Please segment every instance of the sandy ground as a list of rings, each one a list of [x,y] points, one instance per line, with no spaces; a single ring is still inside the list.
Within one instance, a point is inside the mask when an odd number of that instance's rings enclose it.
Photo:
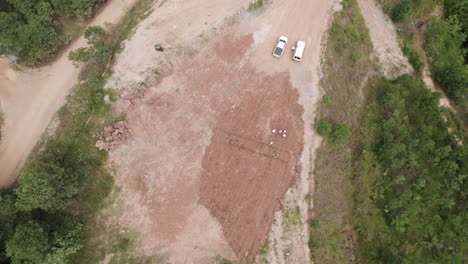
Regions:
[[[358,0],[359,5],[367,26],[369,30],[370,36],[374,46],[374,50],[380,61],[380,64],[385,75],[390,78],[395,78],[405,73],[409,73],[413,71],[412,67],[409,63],[407,57],[402,52],[399,45],[395,27],[391,20],[385,15],[380,5],[374,0]]]
[[[307,203],[303,200],[311,185],[309,174],[314,151],[319,142],[312,129],[316,103],[319,99],[320,59],[322,38],[327,28],[334,1],[316,0],[273,1],[263,12],[249,13],[245,11],[249,1],[239,0],[173,0],[155,4],[153,14],[142,22],[116,63],[113,76],[106,87],[116,89],[121,98],[117,104],[117,111],[125,112],[132,134],[126,143],[110,153],[108,165],[121,189],[118,206],[124,207],[118,221],[140,233],[140,250],[142,254],[162,254],[167,256],[171,263],[210,263],[215,256],[220,255],[229,259],[254,258],[268,237],[287,237],[274,247],[279,254],[270,251],[268,263],[308,263]],[[301,209],[301,223],[287,232],[282,229],[281,202],[296,203]],[[270,55],[279,35],[287,35],[290,43],[282,58],[278,60]],[[303,61],[297,64],[292,61],[290,47],[299,39],[306,41],[307,45]],[[158,42],[167,48],[165,53],[155,52],[152,46]],[[275,129],[287,129],[286,139],[270,131]],[[276,226],[268,233],[274,221]]]
[[[0,58],[0,100],[2,109],[5,114],[5,120],[0,148],[0,182],[0,186],[7,186],[13,183],[24,163],[45,130],[53,116],[64,103],[66,96],[76,83],[80,68],[73,65],[67,58],[69,51],[86,45],[86,40],[81,36],[55,61],[49,65],[34,69],[14,69],[5,58]],[[136,0],[109,0],[105,7],[92,21],[90,25],[103,25],[116,22]]]

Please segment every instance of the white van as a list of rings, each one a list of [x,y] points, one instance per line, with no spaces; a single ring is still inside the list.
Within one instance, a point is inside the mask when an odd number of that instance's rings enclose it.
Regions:
[[[293,57],[293,60],[299,62],[301,61],[305,47],[305,42],[303,41],[298,41],[297,43]]]

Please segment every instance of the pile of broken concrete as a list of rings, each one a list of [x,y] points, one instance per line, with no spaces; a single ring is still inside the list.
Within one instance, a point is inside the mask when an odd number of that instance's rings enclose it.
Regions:
[[[127,122],[125,121],[119,121],[113,125],[107,126],[100,132],[95,135],[98,139],[95,145],[99,150],[109,151],[115,149],[119,145],[125,142],[125,140],[129,137],[130,133]]]

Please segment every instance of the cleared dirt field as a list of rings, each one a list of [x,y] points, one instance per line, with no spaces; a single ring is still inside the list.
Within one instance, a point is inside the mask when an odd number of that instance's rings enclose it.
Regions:
[[[145,91],[145,96],[135,107],[131,106],[127,109],[127,119],[132,130],[132,137],[125,147],[111,154],[112,167],[116,172],[118,183],[141,195],[140,204],[153,209],[143,237],[164,238],[162,246],[200,228],[200,222],[189,220],[192,215],[201,216],[205,206],[221,225],[222,232],[236,255],[253,257],[257,254],[274,219],[273,213],[280,209],[280,201],[294,179],[295,167],[301,154],[303,137],[302,108],[298,103],[298,91],[290,85],[288,73],[271,76],[256,71],[248,61],[240,64],[244,51],[240,49],[225,50],[216,47],[247,47],[253,42],[252,35],[236,38],[228,35],[216,43],[198,45],[199,53],[193,56],[183,56],[175,60],[173,67],[176,71],[159,84]],[[203,229],[187,243],[190,250],[196,250],[210,242],[210,233]],[[273,129],[287,129],[286,137],[272,133]],[[209,224],[210,217],[206,215],[208,221],[201,221]],[[215,56],[210,56],[215,49]]]
[[[212,263],[216,256],[232,259],[248,258],[252,260],[260,251],[274,222],[281,222],[281,201],[297,201],[302,211],[301,222],[288,234],[283,233],[281,225],[275,227],[270,236],[287,238],[279,242],[276,255],[272,254],[268,263],[307,263],[309,259],[307,248],[307,202],[302,202],[311,185],[309,176],[311,155],[318,143],[312,129],[315,105],[320,95],[318,85],[322,36],[327,27],[334,1],[313,0],[274,1],[262,11],[250,13],[245,10],[250,1],[232,0],[218,1],[196,0],[188,1],[174,0],[155,4],[153,14],[141,23],[133,38],[128,41],[114,68],[114,75],[106,87],[115,89],[121,98],[117,104],[117,112],[125,113],[132,133],[127,142],[110,153],[109,166],[121,190],[117,198],[121,213],[118,217],[120,223],[139,232],[141,254],[158,254],[167,256],[170,263]],[[302,63],[293,63],[290,49],[297,40],[304,40],[308,44]],[[281,59],[274,58],[271,54],[280,34],[288,36],[290,42]],[[154,51],[153,46],[157,42],[167,48],[164,53]],[[273,133],[273,129],[286,131],[286,137]],[[296,182],[294,190],[289,188]]]

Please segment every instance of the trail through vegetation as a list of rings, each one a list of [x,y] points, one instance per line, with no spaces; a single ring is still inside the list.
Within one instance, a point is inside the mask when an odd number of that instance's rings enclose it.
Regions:
[[[313,259],[318,262],[347,263],[351,262],[368,263],[464,263],[468,217],[466,210],[466,178],[468,174],[466,138],[466,133],[446,118],[449,110],[439,107],[440,93],[431,92],[425,85],[417,72],[413,75],[403,75],[394,80],[389,80],[367,69],[369,80],[364,75],[356,75],[363,68],[355,66],[354,76],[363,82],[356,86],[343,71],[346,67],[341,66],[339,74],[334,72],[333,66],[337,67],[347,59],[343,54],[351,54],[360,48],[345,48],[343,53],[338,53],[340,45],[349,34],[344,31],[334,31],[332,27],[325,57],[325,76],[321,83],[326,95],[321,103],[317,131],[327,138],[319,151],[315,173],[316,189],[313,198],[315,205],[310,225],[311,235],[310,246]],[[354,129],[350,139],[338,145],[333,139],[334,124],[349,121]],[[344,1],[344,11],[337,14],[334,23],[343,23],[344,27],[352,27],[363,35],[367,30],[354,25],[349,17],[357,17],[350,14],[348,5],[354,5],[353,1]],[[368,61],[370,52],[362,56]],[[342,119],[347,113],[354,113],[349,117]],[[463,44],[457,41],[457,49]],[[363,100],[356,99],[359,94]]]

